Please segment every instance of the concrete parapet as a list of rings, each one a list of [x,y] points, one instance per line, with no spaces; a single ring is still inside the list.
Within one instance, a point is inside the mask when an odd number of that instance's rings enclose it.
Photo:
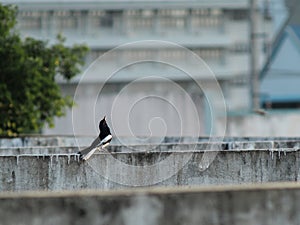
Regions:
[[[23,136],[25,137],[9,138],[1,138],[0,141],[0,148],[19,147],[29,147],[40,146],[38,147],[47,146],[77,146],[78,144],[78,140],[86,145],[88,145],[93,141],[93,137],[84,136],[80,137],[79,136],[77,140],[74,136]]]
[[[81,191],[54,193],[49,192],[17,193],[0,193],[0,216],[2,225],[19,224],[43,225],[58,224],[80,224],[141,225],[169,225],[184,224],[195,225],[204,224],[209,225],[213,224],[218,225],[255,225],[259,224],[270,225],[299,225],[300,217],[300,183],[283,183],[279,184],[262,184],[258,185],[191,188],[178,188],[139,189],[123,191]]]
[[[188,137],[114,137],[111,144],[118,145],[130,145],[137,144],[141,145],[146,144],[169,143],[198,143],[211,141],[212,142],[223,142],[233,146],[240,143],[263,142],[276,142],[280,143],[287,142],[300,142],[300,138],[294,137],[223,137],[225,138],[217,137],[192,137],[186,136]],[[0,138],[0,148],[20,147],[49,146],[61,146],[72,147],[80,145],[81,146],[88,146],[93,141],[95,137],[85,136],[76,136],[78,137],[70,136],[23,136],[25,137],[9,138]]]
[[[283,181],[300,181],[300,150],[294,148],[289,149],[239,150],[227,150],[213,151],[197,150],[138,152],[97,153],[91,159],[86,162],[80,162],[77,154],[68,154],[64,153],[52,154],[36,154],[4,155],[0,156],[1,171],[0,174],[0,191],[43,190],[66,190],[89,189],[112,189],[127,188],[131,186],[180,186],[185,185],[194,186],[253,183],[257,183]],[[209,164],[203,164],[206,159],[210,159]],[[143,172],[138,168],[144,168]]]
[[[208,142],[204,140],[196,142],[188,142],[186,139],[186,142],[164,142],[160,143],[140,144],[130,144],[126,145],[116,144],[110,144],[106,149],[110,152],[122,152],[126,153],[137,152],[156,152],[154,151],[162,152],[166,151],[170,152],[185,151],[190,151],[197,150],[195,151],[206,150],[271,150],[279,150],[283,151],[290,150],[296,150],[300,149],[300,140],[275,140],[247,141],[243,140],[237,141],[224,141],[218,142],[214,141]],[[56,154],[77,153],[81,149],[82,149],[89,145],[82,146],[72,145],[50,145],[32,146],[30,145],[26,146],[22,146],[0,147],[0,156],[8,155],[37,154]],[[68,141],[64,141],[65,144]]]

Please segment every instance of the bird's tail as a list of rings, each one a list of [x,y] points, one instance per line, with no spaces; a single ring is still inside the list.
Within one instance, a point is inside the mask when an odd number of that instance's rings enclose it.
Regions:
[[[97,144],[98,146],[101,142],[99,137],[97,137],[90,146],[78,152],[79,156],[80,154],[80,159],[85,160],[86,160],[96,151],[94,150],[97,146]],[[88,158],[86,157],[88,154]]]
[[[94,153],[98,148],[99,150],[107,146],[112,138],[112,137],[113,136],[109,135],[101,141],[99,137],[97,137],[89,147],[77,153],[80,155],[80,159],[85,161],[89,159]]]
[[[85,161],[89,159],[94,153],[97,149],[98,148],[94,148],[92,149],[88,152],[85,154],[83,154],[81,150],[81,152],[79,152],[80,156],[80,159]]]

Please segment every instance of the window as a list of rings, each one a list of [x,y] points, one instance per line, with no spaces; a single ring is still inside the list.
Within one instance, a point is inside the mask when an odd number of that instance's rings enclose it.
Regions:
[[[113,28],[116,24],[117,18],[121,18],[122,12],[121,10],[106,10],[108,11],[100,10],[94,10],[96,11],[91,11],[89,14],[91,26],[95,28]]]
[[[201,16],[208,16],[210,14],[210,10],[208,9],[196,9],[192,10],[192,15]]]
[[[100,27],[101,22],[100,17],[104,15],[104,11],[96,10],[98,11],[91,11],[88,13],[89,21],[89,22],[91,26],[92,27],[97,28],[95,27]]]
[[[38,12],[25,11],[21,12],[17,15],[20,17],[19,21],[21,29],[41,29],[41,25],[42,13]]]
[[[182,18],[162,18],[160,22],[161,22],[162,29],[163,28],[184,28],[185,24],[185,20]]]
[[[70,29],[76,29],[78,25],[78,18],[80,15],[80,13],[79,12],[63,11],[57,11],[59,12],[55,12],[54,16],[56,17],[57,23],[57,27],[59,30]]]
[[[187,10],[176,10],[167,9],[163,10],[160,10],[158,14],[159,14],[160,18],[161,27],[164,28],[184,28],[186,23],[186,19],[189,13],[189,11]]]
[[[221,58],[223,53],[223,50],[220,48],[203,48],[199,49],[191,49],[192,51],[200,57],[205,60],[213,59],[217,59],[217,60]]]
[[[191,11],[191,23],[192,27],[212,27],[221,25],[223,12],[221,9],[195,9]]]
[[[131,29],[141,29],[148,30],[152,28],[154,23],[154,14],[155,14],[153,10],[129,10],[125,12],[127,23],[128,28]]]
[[[249,16],[249,11],[246,9],[241,9],[237,10],[226,10],[226,14],[228,14],[231,19],[234,20],[247,20]]]
[[[162,9],[164,10],[160,10],[159,13],[162,16],[179,17],[183,17],[188,15],[188,10],[178,10],[166,9]]]
[[[249,52],[249,45],[248,43],[244,43],[240,42],[241,43],[235,43],[233,48],[232,51],[236,53],[245,53]]]
[[[106,28],[111,28],[113,25],[113,18],[111,14],[106,14],[100,17],[100,26]]]

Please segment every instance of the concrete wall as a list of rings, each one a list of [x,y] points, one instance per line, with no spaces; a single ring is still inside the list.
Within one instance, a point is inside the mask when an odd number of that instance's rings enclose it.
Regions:
[[[124,225],[177,225],[181,224],[196,225],[202,224],[211,225],[255,225],[259,224],[268,225],[299,225],[300,217],[300,184],[283,184],[253,185],[234,187],[220,187],[172,189],[136,190],[112,192],[93,191],[89,192],[69,192],[57,193],[41,192],[14,194],[0,194],[0,216],[2,225],[21,224],[29,224],[33,225],[42,224],[46,225],[55,224],[75,224]]]
[[[77,154],[58,153],[56,154],[36,154],[4,155],[0,156],[0,164],[2,169],[0,173],[0,191],[41,190],[66,190],[89,189],[112,189],[129,188],[133,186],[167,186],[198,185],[202,186],[215,184],[219,185],[230,184],[255,183],[282,181],[300,181],[300,150],[292,148],[285,149],[259,150],[236,150],[206,151],[188,150],[176,151],[132,152],[107,153],[95,154],[91,159],[86,162],[80,162]]]
[[[267,138],[249,137],[232,138],[228,137],[223,140],[216,138],[210,144],[207,137],[185,137],[181,139],[177,137],[162,138],[156,137],[134,144],[135,138],[122,139],[129,145],[122,145],[116,141],[106,149],[112,152],[99,152],[85,162],[80,161],[77,153],[79,144],[81,148],[93,141],[92,137],[54,137],[30,137],[7,139],[0,139],[0,225],[23,224],[91,224],[156,225],[181,224],[254,225],[258,224],[269,225],[280,225],[284,224],[299,225],[300,215],[300,139],[287,137]],[[140,190],[139,186],[148,187]]]

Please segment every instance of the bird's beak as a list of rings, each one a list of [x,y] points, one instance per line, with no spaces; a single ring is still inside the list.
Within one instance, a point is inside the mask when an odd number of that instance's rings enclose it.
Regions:
[[[104,121],[106,118],[106,116],[104,116],[103,119]]]

